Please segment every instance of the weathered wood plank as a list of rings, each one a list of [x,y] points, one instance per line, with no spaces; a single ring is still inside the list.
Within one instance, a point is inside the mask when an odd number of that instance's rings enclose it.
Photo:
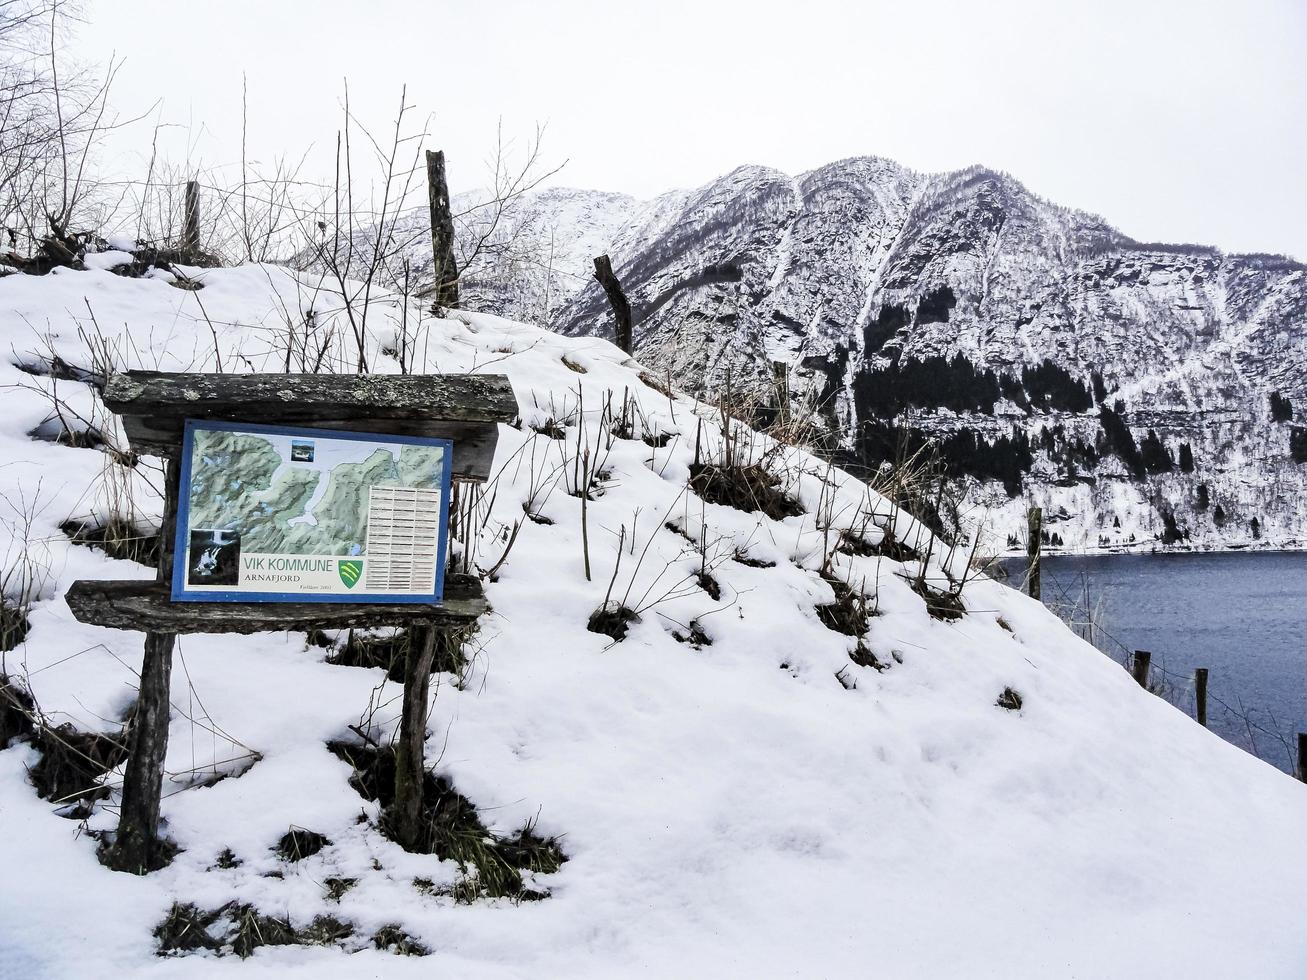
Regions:
[[[107,408],[120,415],[187,418],[219,418],[309,425],[319,420],[361,419],[434,420],[477,422],[508,422],[518,414],[517,402],[507,376],[491,375],[202,374],[129,371],[111,376],[102,396]]]
[[[466,623],[482,615],[487,608],[480,582],[474,575],[447,575],[444,600],[439,604],[200,602],[172,602],[167,584],[144,581],[76,581],[65,595],[70,609],[80,622],[112,628],[183,633],[233,633],[244,634],[298,630],[420,625],[446,626]]]
[[[158,836],[163,769],[169,734],[170,683],[175,631],[147,622],[143,657],[135,715],[131,725],[118,830],[112,846],[104,854],[105,863],[116,870],[142,875],[162,864]],[[163,527],[170,526],[175,516],[179,489],[180,467],[175,461],[168,461],[165,473]],[[160,549],[156,582],[140,583],[158,590],[168,590],[173,567],[172,550],[165,547]]]
[[[406,654],[400,733],[396,749],[395,799],[392,820],[398,842],[408,850],[417,851],[422,832],[422,809],[425,768],[424,757],[430,678],[436,643],[436,629],[427,625],[413,631]]]
[[[449,439],[453,441],[452,475],[454,479],[483,482],[489,479],[498,438],[497,423],[432,420],[410,420],[356,418],[352,419],[317,419],[309,427],[346,431],[363,431],[399,435]],[[139,454],[175,458],[180,453],[184,424],[182,417],[123,416],[123,426],[131,448]],[[266,423],[267,419],[241,413],[240,417],[232,417],[224,420]]]

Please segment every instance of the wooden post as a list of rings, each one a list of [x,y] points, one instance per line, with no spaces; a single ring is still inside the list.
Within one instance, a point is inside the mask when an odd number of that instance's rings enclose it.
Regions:
[[[1297,735],[1297,760],[1296,775],[1299,780],[1307,782],[1307,733],[1299,732]]]
[[[183,236],[183,250],[192,257],[200,251],[200,197],[198,181],[192,180],[187,182],[185,192],[185,212]]]
[[[1132,674],[1137,683],[1142,687],[1147,689],[1149,671],[1151,659],[1150,651],[1135,650],[1132,661]]]
[[[159,856],[157,835],[164,763],[169,735],[169,692],[175,634],[150,631],[145,634],[144,651],[136,709],[131,729],[117,836],[111,848],[106,851],[105,864],[116,870],[143,875],[153,869]],[[173,563],[172,545],[181,467],[176,459],[169,459],[166,466],[157,581],[162,584],[170,583]]]
[[[1028,567],[1027,587],[1029,595],[1036,599],[1041,599],[1041,558],[1042,536],[1042,509],[1038,507],[1031,507],[1028,511],[1028,540],[1027,545]]]
[[[787,421],[789,405],[788,374],[789,364],[784,361],[772,361],[772,367],[773,381],[777,406],[777,422],[783,425]]]
[[[425,775],[424,751],[430,678],[436,643],[436,626],[422,626],[411,629],[406,654],[400,735],[396,752],[395,798],[392,825],[397,842],[410,851],[417,849],[422,837],[423,786]]]
[[[1207,726],[1207,693],[1209,668],[1196,668],[1195,675],[1196,716],[1199,724],[1205,727]]]
[[[633,353],[632,315],[630,305],[620,284],[613,271],[609,256],[605,254],[594,259],[595,277],[605,292],[616,319],[615,344],[629,355]]]
[[[435,286],[434,296],[436,305],[447,308],[457,308],[459,304],[458,273],[454,252],[454,228],[450,204],[443,151],[426,151],[429,192],[429,203],[434,264]]]

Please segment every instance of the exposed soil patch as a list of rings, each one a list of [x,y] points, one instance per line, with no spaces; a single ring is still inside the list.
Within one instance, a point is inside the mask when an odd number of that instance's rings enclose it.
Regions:
[[[335,665],[385,669],[388,679],[403,684],[406,657],[412,640],[411,630],[399,629],[388,635],[352,633],[346,643],[339,651],[328,656],[325,662]],[[459,635],[441,630],[436,632],[436,643],[432,673],[447,672],[461,676],[468,665]]]
[[[98,390],[102,390],[105,384],[105,376],[70,364],[56,354],[49,357],[42,357],[24,361],[15,362],[14,366],[25,373],[34,376],[85,383]]]
[[[543,422],[531,426],[532,430],[548,438],[561,441],[566,439],[566,430],[561,426],[552,418]]]
[[[664,528],[681,537],[692,544],[698,544],[695,540],[684,527],[677,523],[672,521],[668,521],[664,523]]]
[[[314,918],[311,923],[297,934],[297,940],[299,944],[324,946],[340,944],[354,935],[354,926],[331,915],[319,915]]]
[[[775,567],[775,562],[758,559],[751,557],[747,551],[736,550],[732,557],[732,560],[742,565],[755,568],[770,568]]]
[[[110,557],[115,559],[133,561],[151,568],[157,568],[159,557],[159,532],[148,531],[126,521],[113,519],[101,526],[90,519],[69,519],[60,525],[60,529],[75,543],[102,551]]]
[[[113,271],[117,274],[132,278],[144,276],[153,267],[180,277],[185,278],[173,265],[178,264],[208,268],[220,267],[222,263],[218,257],[202,251],[170,248],[160,248],[152,245],[138,244],[132,251],[133,261],[116,267]]]
[[[835,602],[815,606],[819,619],[828,628],[846,635],[860,637],[866,634],[868,627],[868,621],[872,613],[868,608],[866,598],[860,592],[853,589],[845,582],[829,574],[823,574],[823,578],[831,587],[835,594]]]
[[[185,789],[209,788],[227,780],[241,777],[263,758],[260,753],[249,753],[220,769],[217,764],[208,769],[203,769],[181,776],[173,777],[174,783],[182,783]]]
[[[867,557],[877,555],[876,551],[865,538],[849,529],[845,529],[840,532],[836,550],[847,555]]]
[[[77,428],[58,418],[50,418],[30,431],[28,435],[31,439],[74,448],[97,449],[105,448],[107,444],[101,432],[93,427]]]
[[[869,667],[879,671],[885,670],[887,665],[881,663],[872,651],[863,642],[859,641],[854,652],[850,654],[850,660],[858,666]]]
[[[498,845],[499,853],[507,863],[516,868],[534,873],[551,874],[559,871],[567,859],[555,838],[543,838],[535,832],[533,825],[529,824],[513,835],[499,840]]]
[[[311,646],[315,646],[324,649],[332,649],[335,645],[335,641],[331,636],[321,629],[313,629],[306,634],[306,645]]]
[[[962,618],[967,611],[959,591],[942,591],[933,587],[923,577],[919,576],[908,580],[910,586],[925,602],[928,614],[933,618],[944,621],[955,621]]]
[[[41,750],[41,759],[28,773],[41,798],[59,805],[76,804],[66,816],[81,819],[89,815],[93,804],[109,794],[110,789],[97,783],[101,776],[124,761],[128,752],[124,734],[106,735],[81,731],[66,723],[57,727],[40,728],[31,740]]]
[[[647,371],[641,371],[638,378],[647,386],[665,397],[672,398],[672,392],[665,381]]]
[[[240,866],[243,862],[237,857],[232,849],[229,847],[223,849],[218,855],[215,861],[214,867],[224,870],[230,870]]]
[[[1005,687],[1002,693],[996,701],[996,705],[1007,710],[1019,711],[1022,708],[1023,700],[1021,695],[1011,687]]]
[[[691,620],[687,631],[673,630],[671,635],[677,642],[686,643],[697,649],[712,645],[712,639],[702,627],[698,620]]]
[[[7,598],[0,596],[0,652],[8,651],[24,641],[31,630],[31,623],[27,621],[26,610],[20,606],[12,605]]]
[[[555,871],[567,859],[556,839],[537,836],[530,824],[508,838],[495,838],[480,820],[476,808],[445,779],[427,771],[423,783],[423,834],[416,852],[434,854],[441,859],[457,861],[465,876],[452,892],[461,901],[470,901],[481,896],[526,899],[542,897],[524,886],[521,874],[523,870],[545,873]],[[381,833],[391,838],[386,812],[394,801],[395,775],[395,752],[349,742],[331,742],[327,748],[354,768],[349,784],[366,799],[382,804]]]
[[[591,615],[586,625],[589,631],[609,636],[615,641],[622,641],[627,634],[631,623],[638,621],[638,615],[627,607],[611,602],[605,606],[595,610]]]
[[[36,729],[33,720],[35,716],[35,704],[29,693],[18,686],[7,676],[0,673],[0,750],[7,748],[13,742],[34,736]]]
[[[430,954],[431,950],[423,944],[411,937],[395,924],[383,926],[372,938],[372,943],[377,949],[391,952],[397,955],[414,956],[426,956]]]
[[[221,948],[222,942],[209,934],[208,929],[217,921],[222,909],[204,913],[192,904],[174,903],[162,922],[154,929],[153,934],[158,943],[157,955],[164,956],[208,950],[216,951]]]
[[[705,571],[699,573],[696,580],[699,587],[715,601],[720,601],[722,593],[720,585],[710,573]]]
[[[274,849],[281,858],[289,862],[297,862],[318,853],[332,842],[324,836],[308,829],[292,827],[279,841]]]
[[[664,448],[674,437],[672,433],[666,432],[660,432],[658,433],[647,433],[642,436],[642,441],[652,448]]]
[[[328,877],[324,882],[324,889],[328,899],[337,902],[349,891],[358,884],[358,878]]]
[[[798,501],[778,489],[780,480],[759,463],[746,466],[721,467],[714,464],[691,464],[689,487],[705,501],[735,508],[745,512],[761,512],[775,520],[802,514],[803,510]]]
[[[296,929],[287,918],[262,914],[253,905],[231,902],[206,912],[193,904],[175,903],[153,933],[158,945],[155,953],[160,956],[175,956],[207,951],[219,956],[236,955],[245,958],[262,946],[311,945],[341,945],[353,935],[354,927],[332,916],[320,915],[302,929]]]
[[[848,529],[841,532],[837,550],[849,555],[869,557],[885,557],[895,561],[903,562],[917,560],[919,556],[916,550],[898,541],[890,528],[885,528],[880,543],[874,544],[867,541],[865,537]]]

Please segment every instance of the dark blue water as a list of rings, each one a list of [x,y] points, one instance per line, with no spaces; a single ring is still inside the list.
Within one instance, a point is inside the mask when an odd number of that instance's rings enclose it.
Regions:
[[[1193,716],[1193,669],[1209,667],[1209,728],[1287,772],[1292,770],[1296,731],[1307,731],[1307,553],[1261,552],[1193,555],[1123,555],[1044,558],[1042,591],[1045,602],[1074,624],[1077,631],[1119,662],[1133,649],[1151,650],[1155,682],[1163,685],[1162,695]],[[1007,562],[1012,586],[1024,581],[1024,562]]]

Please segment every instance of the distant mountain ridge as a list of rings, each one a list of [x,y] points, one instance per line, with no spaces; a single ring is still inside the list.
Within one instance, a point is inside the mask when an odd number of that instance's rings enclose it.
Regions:
[[[607,251],[633,305],[637,356],[687,390],[709,394],[725,381],[766,383],[775,361],[789,365],[791,396],[819,400],[842,451],[875,462],[895,429],[907,426],[939,441],[954,471],[969,480],[971,504],[984,510],[1002,545],[1019,533],[1026,504],[1041,503],[1052,521],[1050,539],[1071,548],[1300,546],[1307,539],[1307,267],[1281,255],[1224,254],[1211,246],[1138,243],[1098,217],[1041,200],[1010,176],[981,167],[926,175],[878,157],[841,160],[795,177],[770,168],[747,165],[694,190],[670,192],[649,201],[583,191],[548,191],[523,204],[534,228],[551,243],[550,271],[488,276],[477,307],[544,322],[565,334],[611,336],[612,320],[603,293],[591,279],[590,256]]]

